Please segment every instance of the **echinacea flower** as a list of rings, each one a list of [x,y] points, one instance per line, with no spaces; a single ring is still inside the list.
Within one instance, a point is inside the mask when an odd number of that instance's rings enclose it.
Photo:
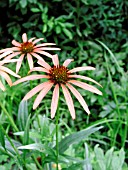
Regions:
[[[15,40],[12,41],[12,44],[15,46],[13,47],[0,50],[0,53],[3,53],[11,50],[12,52],[13,50],[13,53],[7,56],[5,59],[10,59],[18,55],[20,55],[19,59],[21,60],[17,62],[16,69],[16,73],[18,73],[20,69],[22,62],[25,56],[26,56],[28,61],[29,67],[31,70],[33,67],[33,57],[38,58],[36,59],[40,60],[43,58],[39,55],[44,55],[48,57],[52,58],[52,55],[49,53],[45,51],[50,50],[60,50],[60,48],[48,47],[46,46],[51,45],[51,46],[53,45],[57,45],[54,43],[47,43],[35,44],[42,40],[45,38],[40,38],[36,39],[35,37],[31,38],[30,37],[29,41],[25,32],[22,36],[23,43],[22,41],[22,43],[20,43]],[[5,56],[1,56],[1,58],[3,57]]]
[[[52,67],[46,62],[43,60],[39,60],[38,63],[41,67],[35,67],[29,72],[38,71],[45,72],[46,75],[42,74],[38,75],[30,75],[20,79],[13,83],[13,85],[16,85],[22,82],[24,82],[29,80],[33,80],[45,78],[49,80],[40,84],[35,87],[27,93],[23,99],[23,100],[27,100],[39,92],[39,93],[36,98],[33,105],[33,109],[36,109],[41,102],[42,100],[52,87],[54,86],[53,94],[51,104],[51,118],[54,118],[57,109],[59,96],[59,90],[61,87],[67,104],[71,115],[74,120],[75,118],[75,111],[73,101],[69,91],[70,90],[78,100],[86,112],[89,114],[90,112],[86,103],[82,96],[76,89],[74,85],[79,87],[81,88],[97,94],[102,95],[101,91],[91,85],[90,85],[86,83],[75,79],[77,78],[90,81],[95,83],[100,86],[102,86],[101,85],[91,78],[80,75],[72,74],[80,71],[89,70],[95,70],[95,68],[90,66],[77,67],[73,69],[69,70],[68,70],[67,66],[74,60],[72,59],[68,59],[62,64],[64,65],[59,65],[58,55],[53,55],[52,59],[54,66]]]
[[[9,74],[15,77],[19,78],[21,77],[8,68],[2,65],[6,64],[4,63],[16,62],[20,60],[14,59],[11,60],[4,60],[0,61],[0,76],[1,76],[6,80],[10,87],[11,85],[12,87],[12,82],[10,76],[7,74]],[[4,91],[5,91],[5,88],[1,80],[0,81],[0,89]]]

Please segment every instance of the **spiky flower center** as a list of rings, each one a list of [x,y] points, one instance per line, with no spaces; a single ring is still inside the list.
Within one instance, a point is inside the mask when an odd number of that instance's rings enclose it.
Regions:
[[[62,66],[56,66],[58,67],[55,66],[53,67],[52,67],[49,74],[50,78],[50,80],[54,82],[54,84],[61,84],[61,83],[65,84],[68,80],[69,78],[68,77],[69,73],[68,72],[67,74],[68,70],[66,67]]]
[[[33,46],[32,42],[26,42],[21,44],[21,49],[22,53],[26,53],[24,54],[29,53],[33,51]]]

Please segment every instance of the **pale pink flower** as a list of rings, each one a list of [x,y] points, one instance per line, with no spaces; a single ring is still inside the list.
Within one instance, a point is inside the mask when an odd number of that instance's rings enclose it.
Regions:
[[[14,59],[11,60],[4,60],[0,61],[0,76],[1,76],[6,80],[10,87],[11,85],[12,87],[12,82],[10,77],[9,74],[15,77],[16,77],[20,78],[21,77],[8,68],[2,65],[6,64],[4,63],[16,62],[20,60]],[[0,81],[0,89],[4,91],[5,91],[5,88],[1,80]]]
[[[23,43],[22,41],[22,43],[16,42],[18,41],[14,40],[13,39],[12,44],[15,46],[13,47],[0,50],[0,53],[4,53],[10,51],[10,49],[13,53],[7,56],[5,59],[10,59],[18,55],[20,55],[19,59],[21,60],[17,62],[16,69],[16,73],[18,73],[20,69],[22,62],[25,56],[27,57],[28,65],[29,63],[29,68],[32,69],[34,64],[33,63],[33,57],[38,58],[36,59],[40,60],[43,58],[39,55],[44,55],[48,57],[52,58],[52,55],[49,53],[45,51],[50,50],[60,50],[60,48],[48,47],[46,46],[51,45],[51,46],[53,45],[57,45],[53,43],[47,43],[35,44],[42,40],[45,38],[39,38],[37,39],[34,37],[28,40],[26,33],[25,32],[22,36]],[[1,56],[0,58],[4,57],[6,55]]]
[[[64,65],[59,65],[58,55],[54,55],[52,59],[53,61],[54,66],[52,67],[47,63],[43,60],[39,60],[38,63],[41,67],[35,67],[29,72],[38,71],[45,72],[46,74],[47,75],[40,74],[42,75],[30,75],[20,79],[16,81],[13,85],[16,85],[20,83],[28,80],[32,80],[46,78],[49,80],[38,85],[26,94],[23,100],[27,100],[39,92],[39,93],[36,98],[33,105],[33,109],[36,109],[41,102],[42,100],[49,91],[53,86],[54,84],[54,87],[51,104],[51,118],[54,118],[57,109],[59,96],[59,90],[61,87],[67,104],[71,115],[74,120],[75,118],[75,111],[73,101],[69,91],[70,90],[78,100],[79,101],[81,105],[88,114],[90,114],[90,112],[86,103],[82,96],[76,89],[74,85],[79,87],[81,88],[97,94],[102,95],[101,91],[91,85],[90,85],[86,83],[75,79],[77,78],[93,82],[98,85],[101,86],[101,85],[91,78],[80,75],[74,74],[75,73],[79,71],[91,70],[95,70],[95,68],[90,66],[77,67],[68,71],[67,66],[74,60],[72,59],[68,59],[62,64]]]

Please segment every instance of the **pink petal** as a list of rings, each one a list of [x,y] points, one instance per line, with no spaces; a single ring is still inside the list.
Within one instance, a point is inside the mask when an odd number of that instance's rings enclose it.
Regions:
[[[12,82],[8,74],[2,71],[0,71],[0,74],[3,78],[4,76],[4,78],[10,86],[12,86]]]
[[[28,52],[27,54],[27,58],[30,70],[31,69],[33,68],[33,61],[32,57]]]
[[[59,86],[60,85],[56,84],[54,89],[52,98],[51,107],[51,118],[54,118],[57,108],[59,96]]]
[[[28,42],[32,42],[36,37],[32,37],[34,38],[30,38],[28,41]]]
[[[33,47],[35,48],[44,46],[51,45],[57,45],[54,43],[42,43],[44,44],[39,44]]]
[[[47,50],[51,50],[49,51],[54,50],[62,50],[60,48],[48,47],[42,47],[40,48],[35,48],[39,50],[44,50],[42,51]]]
[[[44,38],[40,38],[35,40],[34,39],[33,44],[35,44],[40,41],[43,40],[44,40]]]
[[[38,85],[37,86],[27,93],[23,99],[24,100],[28,100],[29,99],[41,90],[49,84],[49,82],[46,82],[42,83]]]
[[[63,64],[63,66],[67,67],[73,60],[74,62],[74,59],[66,59]]]
[[[43,58],[37,54],[33,52],[30,54],[32,55],[39,60],[43,60]]]
[[[54,54],[52,59],[54,66],[57,66],[55,67],[59,66],[59,61],[57,53],[55,56]]]
[[[75,111],[73,101],[69,92],[65,85],[61,84],[62,89],[64,94],[65,99],[69,109],[70,113],[72,117],[72,119],[75,119]]]
[[[12,59],[8,60],[4,59],[5,60],[0,61],[0,65],[2,65],[6,63],[17,62],[21,60],[17,59]]]
[[[8,51],[4,52],[4,53],[0,55],[0,59],[12,53],[14,51]]]
[[[52,87],[53,85],[54,84],[49,82],[49,84],[44,88],[43,89],[38,95],[35,100],[33,105],[33,109],[36,109],[41,102],[42,100],[46,95]]]
[[[4,91],[5,91],[5,88],[1,81],[0,82],[0,89]]]
[[[68,71],[68,73],[72,73],[80,71],[89,70],[95,70],[95,68],[90,66],[85,66],[81,67],[77,67]]]
[[[27,42],[27,34],[25,32],[22,36],[22,39],[24,43]]]
[[[34,52],[45,55],[46,56],[50,58],[52,58],[52,55],[50,53],[43,51],[37,50],[39,49],[34,49]]]
[[[51,67],[48,63],[43,60],[38,60],[38,62],[37,63],[42,66],[46,68],[48,70],[52,69],[51,68]]]
[[[70,75],[67,77],[72,78],[79,78],[85,80],[87,80],[93,82],[98,85],[102,87],[99,83],[92,79],[88,77],[79,75]]]
[[[6,49],[1,49],[0,52],[1,53],[8,51],[11,51],[11,48],[4,48]]]
[[[5,60],[9,60],[14,57],[22,53],[20,52],[15,52],[11,54],[4,58],[3,61]]]
[[[12,44],[17,47],[21,47],[21,43],[20,43],[15,40],[14,41],[13,39]]]
[[[72,85],[67,83],[68,84],[66,84],[71,91],[80,103],[84,109],[89,115],[90,113],[90,112],[86,103],[84,99],[81,95]]]
[[[10,53],[14,51],[19,51],[21,49],[18,47],[10,47],[12,48],[7,48],[0,50],[0,53],[4,53],[8,51],[12,51]]]
[[[102,95],[102,92],[100,91],[96,88],[92,86],[87,84],[88,83],[84,83],[76,80],[71,80],[67,81],[79,87],[89,91],[93,93],[95,93],[101,95]]]
[[[24,77],[20,79],[13,83],[13,85],[16,85],[22,82],[28,81],[31,80],[35,80],[45,78],[49,78],[49,76],[45,75],[31,75]]]
[[[13,52],[16,51],[20,51],[21,48],[19,47],[13,47],[11,48]]]
[[[16,69],[16,73],[18,73],[20,69],[22,62],[24,58],[25,54],[22,54],[19,59],[21,60],[17,62]]]
[[[35,71],[40,71],[48,73],[50,72],[45,68],[41,67],[35,67],[33,68],[29,71],[29,73]]]
[[[0,66],[0,70],[3,71],[4,71],[16,77],[20,78],[21,77],[8,68],[3,66]]]

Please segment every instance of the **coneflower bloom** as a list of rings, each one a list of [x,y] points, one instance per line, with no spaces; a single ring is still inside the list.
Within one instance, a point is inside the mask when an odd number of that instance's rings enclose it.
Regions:
[[[38,58],[36,59],[40,60],[43,58],[39,55],[44,55],[48,57],[52,58],[52,55],[49,53],[45,51],[50,50],[60,50],[60,48],[48,47],[46,46],[51,45],[51,46],[53,45],[57,45],[54,43],[47,43],[35,44],[42,40],[44,40],[44,38],[40,38],[36,39],[35,37],[31,38],[30,37],[29,41],[25,32],[22,36],[22,38],[23,42],[21,43],[20,43],[15,40],[12,41],[12,44],[15,46],[13,47],[0,50],[0,53],[3,53],[11,50],[12,52],[13,50],[13,53],[7,56],[5,59],[10,59],[18,55],[20,55],[19,59],[21,60],[17,62],[16,69],[16,73],[18,73],[20,69],[22,62],[25,56],[26,56],[28,61],[29,67],[31,70],[33,67],[33,57]]]
[[[42,83],[38,85],[26,94],[23,100],[27,100],[39,92],[39,93],[36,98],[33,105],[33,109],[36,109],[41,102],[42,100],[52,87],[54,86],[54,87],[51,104],[51,118],[54,118],[57,109],[59,96],[59,91],[61,87],[67,104],[71,115],[74,120],[75,118],[75,111],[73,101],[69,91],[69,89],[78,100],[86,112],[89,114],[90,112],[86,103],[82,96],[76,89],[74,85],[79,87],[81,88],[97,94],[102,95],[101,91],[91,85],[90,85],[86,83],[75,79],[77,78],[90,81],[95,83],[99,85],[99,86],[101,85],[91,78],[80,75],[74,74],[75,73],[80,71],[91,70],[95,70],[95,68],[90,66],[77,67],[73,69],[69,70],[68,70],[67,66],[74,60],[72,59],[68,59],[62,64],[64,65],[59,65],[58,55],[53,55],[52,59],[53,61],[54,66],[52,67],[47,63],[43,60],[39,60],[38,63],[41,67],[35,67],[29,72],[38,71],[45,72],[45,76],[44,74],[38,75],[30,75],[20,79],[13,83],[13,85],[16,85],[20,83],[28,80],[32,80],[45,78],[48,79],[47,81]]]
[[[11,85],[12,87],[12,82],[10,77],[9,74],[15,77],[16,77],[20,78],[21,77],[8,68],[2,65],[6,64],[4,63],[16,62],[20,60],[14,59],[11,60],[6,60],[0,61],[0,76],[1,76],[6,80],[10,87]],[[1,80],[0,81],[0,89],[4,91],[5,91],[5,88]]]

